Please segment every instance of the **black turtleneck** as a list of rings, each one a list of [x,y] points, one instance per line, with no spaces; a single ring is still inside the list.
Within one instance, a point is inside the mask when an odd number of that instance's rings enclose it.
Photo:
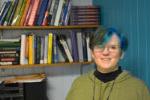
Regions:
[[[94,72],[95,77],[97,77],[97,78],[105,83],[109,81],[115,80],[115,79],[122,71],[121,67],[119,67],[118,70],[108,73],[102,73],[97,70]]]

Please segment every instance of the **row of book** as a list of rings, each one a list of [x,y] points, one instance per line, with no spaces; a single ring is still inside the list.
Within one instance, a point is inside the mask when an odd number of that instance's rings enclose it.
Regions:
[[[70,24],[73,25],[99,25],[100,23],[100,7],[96,6],[72,6],[71,10],[70,19]]]
[[[0,42],[0,65],[10,65],[15,64],[13,65],[18,64],[19,64],[20,58],[20,39],[1,39]]]
[[[71,0],[5,0],[3,3],[1,8],[0,9],[0,25],[3,26],[50,26],[69,25],[94,25],[100,24],[100,20],[99,22],[100,16],[100,11],[98,6],[91,6],[93,5],[87,6],[73,6]]]
[[[89,37],[90,37],[88,33],[78,32],[70,31],[72,32],[67,35],[60,33],[50,33],[43,36],[39,36],[34,34],[22,34],[20,38],[16,39],[1,39],[0,42],[0,65],[5,65],[24,64],[47,64],[63,62],[79,62],[90,61],[92,60],[91,57],[89,46]]]
[[[5,0],[2,5],[1,9],[0,10],[0,25],[4,25],[5,26],[9,25],[22,26],[31,26],[35,25],[39,26],[43,25],[53,25],[57,26],[60,24],[64,24],[64,25],[68,24],[69,14],[69,13],[71,6],[71,1],[69,0]]]

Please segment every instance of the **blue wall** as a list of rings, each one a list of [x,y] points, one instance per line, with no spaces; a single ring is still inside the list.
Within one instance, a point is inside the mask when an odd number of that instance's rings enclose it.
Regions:
[[[128,37],[129,41],[129,47],[125,55],[125,57],[121,62],[125,69],[127,69],[133,73],[135,75],[141,79],[145,81],[145,82],[150,88],[150,39],[150,12],[147,10],[150,9],[150,0],[93,0],[93,3],[96,5],[100,5],[101,9],[101,24],[107,27],[109,27],[111,26],[116,28],[120,30],[119,31],[123,32]]]

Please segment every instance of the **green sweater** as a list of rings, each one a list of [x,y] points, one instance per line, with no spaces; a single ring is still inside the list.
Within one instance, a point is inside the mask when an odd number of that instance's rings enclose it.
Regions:
[[[150,94],[148,89],[141,80],[138,79],[130,75],[127,71],[123,71],[115,80],[116,81],[112,81],[105,83],[96,78],[93,73],[94,73],[93,71],[91,72],[86,74],[79,77],[74,81],[70,90],[66,98],[66,100],[107,100],[108,97],[110,98],[108,100],[150,100]]]

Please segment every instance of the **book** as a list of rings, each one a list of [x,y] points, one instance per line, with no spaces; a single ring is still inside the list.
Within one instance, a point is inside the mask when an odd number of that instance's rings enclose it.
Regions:
[[[62,45],[59,40],[60,40],[58,35],[56,35],[56,39],[58,47],[57,51],[58,49],[58,62],[69,62],[69,60],[67,56],[63,46]]]
[[[25,60],[25,55],[26,45],[27,41],[26,43],[27,38],[26,40],[26,36],[27,35],[23,34],[21,36],[21,44],[20,57],[20,64],[27,64]]]
[[[24,16],[26,16],[23,23],[24,26],[28,25],[28,23],[31,13],[33,6],[33,5],[35,1],[34,0],[30,0],[30,2],[27,12],[28,13]]]
[[[67,55],[69,62],[73,62],[73,58],[69,49],[68,44],[67,44],[65,35],[58,35],[59,39],[60,42],[64,50],[66,55]]]
[[[14,3],[10,17],[9,17],[7,25],[11,25],[15,12],[18,5],[19,0],[15,0]]]
[[[28,12],[30,6],[31,0],[27,0],[26,5],[24,9],[24,10],[20,23],[21,26],[23,26]]]
[[[10,62],[0,62],[0,66],[5,65],[15,65],[19,64],[19,61],[16,62],[12,61]]]
[[[53,46],[53,33],[49,33],[48,36],[48,58],[46,59],[48,59],[47,63],[50,64],[52,63],[52,58],[53,56],[52,55],[53,51],[52,53],[53,48],[52,50]]]
[[[67,0],[64,6],[63,13],[60,21],[60,25],[68,25],[70,13],[71,11],[71,0]]]
[[[21,10],[20,8],[19,17],[17,20],[16,24],[14,25],[19,26],[21,21],[21,20],[23,16],[24,11],[27,3],[27,0],[23,0]]]
[[[2,15],[3,15],[6,4],[6,1],[4,1],[1,8],[0,9],[0,21],[2,17]]]
[[[15,25],[20,17],[21,9],[23,5],[24,0],[19,0],[15,13],[12,21],[11,25]]]
[[[12,0],[8,11],[6,16],[5,16],[3,25],[6,26],[8,25],[8,21],[11,15],[14,5],[15,2],[13,1]]]
[[[52,16],[51,21],[49,24],[50,25],[54,25],[57,11],[59,3],[60,0],[53,0],[54,4],[52,5],[53,7],[52,6],[51,12],[50,12]],[[55,1],[55,2],[54,3],[54,1]],[[53,6],[53,5],[54,5],[55,6]]]
[[[40,52],[41,50],[40,57],[40,64],[43,64],[44,62],[44,53],[45,41],[44,37],[41,37],[41,48]]]
[[[52,60],[53,58],[53,63],[57,63],[59,60],[58,47],[57,41],[58,42],[56,39],[56,34],[53,34],[53,38],[52,42],[53,40],[52,45],[53,45],[52,50],[53,57]]]
[[[31,14],[29,18],[28,24],[26,25],[33,26],[34,24],[34,20],[35,22],[36,15],[40,1],[41,0],[35,0],[33,6],[31,10]]]
[[[42,26],[44,26],[48,25],[48,20],[50,23],[51,18],[50,11],[52,3],[53,0],[49,0],[48,3],[47,8],[45,12],[44,18],[43,19]]]
[[[20,57],[19,53],[1,53],[0,56],[0,58],[10,58],[15,57],[13,58]]]
[[[46,77],[47,76],[43,73],[40,73],[38,74],[24,75],[16,76],[6,77],[1,79],[0,81],[4,81],[2,82],[6,84],[11,83],[29,83],[33,82],[31,83],[35,82],[39,82],[43,81]]]
[[[78,53],[79,55],[78,50],[77,43],[76,32],[75,31],[71,31],[70,35],[71,41],[72,47],[73,45],[72,50],[72,54],[74,62],[78,62],[79,61],[79,57]]]
[[[86,43],[87,55],[87,61],[92,61],[91,52],[90,47],[89,49],[89,44],[90,40],[89,33],[87,33],[86,36]]]
[[[20,58],[19,60],[19,57],[4,57],[6,58],[2,57],[0,58],[0,62],[19,62]]]
[[[44,64],[47,64],[48,54],[48,35],[45,35],[44,40]]]
[[[79,55],[78,53],[79,57],[79,62],[83,62],[84,61],[83,54],[83,45],[82,41],[83,37],[82,39],[82,33],[80,32],[78,32],[76,33],[77,37],[77,42],[78,50],[77,48]]]
[[[60,0],[58,6],[55,19],[54,24],[56,26],[60,25],[59,24],[61,13],[61,12],[63,8],[64,2],[64,0]]]
[[[41,36],[37,36],[35,37],[36,39],[36,44],[35,42],[36,47],[35,52],[35,62],[36,64],[40,64],[40,59],[41,47]]]
[[[36,24],[36,25],[40,25],[38,26],[42,25],[43,19],[44,21],[44,17],[48,4],[49,0],[42,0],[41,3],[40,7],[39,8],[39,13],[37,17]]]
[[[29,59],[28,57],[29,61],[28,64],[34,64],[34,35],[33,34],[29,34],[28,38],[29,36],[29,41],[28,39],[29,43],[29,49],[28,47],[29,51]]]
[[[11,1],[7,1],[5,7],[4,6],[4,11],[1,17],[0,21],[0,25],[4,25],[3,24],[5,20],[5,18],[8,12],[11,5]]]

